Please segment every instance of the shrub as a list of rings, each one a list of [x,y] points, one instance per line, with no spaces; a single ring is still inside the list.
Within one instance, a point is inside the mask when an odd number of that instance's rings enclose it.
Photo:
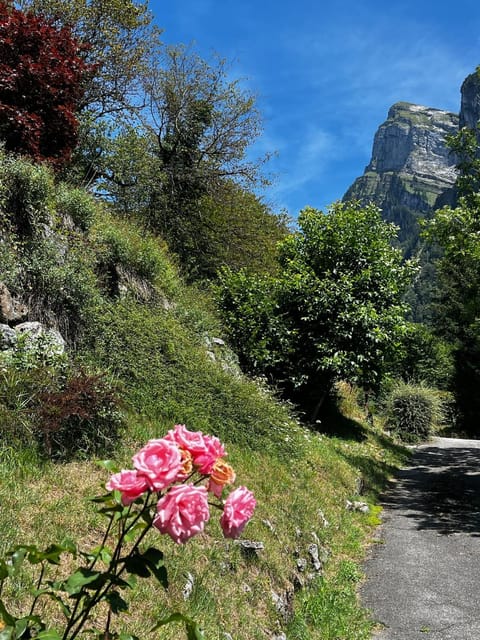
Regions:
[[[443,421],[443,404],[438,392],[433,389],[424,386],[399,383],[392,389],[386,402],[387,425],[398,438],[405,442],[413,443],[426,440]]]
[[[151,286],[158,286],[168,296],[172,295],[178,287],[178,278],[174,268],[167,256],[166,248],[161,239],[155,237],[130,221],[115,219],[105,212],[92,229],[92,235],[99,263],[99,270],[111,280],[106,283],[109,290],[115,293],[118,288],[118,281],[121,275],[128,282],[129,275],[133,285],[133,292],[138,293],[134,289],[141,287],[141,283],[137,281],[137,287],[133,281],[136,278]]]
[[[49,324],[57,325],[64,338],[73,343],[85,325],[91,318],[92,311],[101,298],[94,267],[95,261],[92,250],[81,234],[72,233],[67,237],[58,233],[52,238],[37,239],[30,252],[24,256],[24,297],[33,316]]]
[[[45,391],[38,396],[38,408],[36,417],[38,431],[42,435],[45,451],[49,457],[67,459],[78,455],[84,456],[110,452],[118,437],[122,419],[118,391],[105,374],[91,373],[83,370],[70,373],[59,389]]]
[[[45,165],[36,165],[27,160],[0,152],[0,206],[3,210],[3,217],[15,233],[22,237],[30,237],[44,225],[50,222],[53,213],[54,195],[54,182],[52,173]]]
[[[84,48],[72,36],[69,27],[57,28],[43,17],[20,11],[4,1],[0,1],[0,137],[5,143],[7,150],[29,155],[37,161],[48,160],[52,165],[61,166],[69,159],[72,149],[76,146],[78,123],[74,112],[83,93],[82,79],[92,68],[81,58]]]
[[[74,224],[83,231],[87,231],[90,227],[95,217],[96,210],[98,205],[92,196],[83,189],[70,186],[63,183],[58,186],[56,197],[57,210],[63,217],[70,217]]]

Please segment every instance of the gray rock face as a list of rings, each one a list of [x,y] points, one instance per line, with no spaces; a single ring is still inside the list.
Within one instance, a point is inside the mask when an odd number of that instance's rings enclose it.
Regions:
[[[400,240],[403,241],[415,230],[417,218],[425,216],[440,204],[453,203],[453,187],[456,179],[455,158],[446,146],[445,139],[448,134],[454,134],[458,129],[459,118],[455,114],[445,111],[402,102],[393,105],[389,111],[387,120],[380,126],[375,136],[371,160],[365,171],[364,175],[357,179],[344,196],[344,200],[357,199],[364,203],[373,202],[381,208],[384,219],[395,222],[401,229]]]
[[[0,350],[8,350],[14,348],[17,342],[17,335],[14,329],[9,326],[5,324],[0,324]]]
[[[465,126],[475,130],[480,119],[480,77],[478,73],[473,73],[466,78],[461,87],[461,99],[460,128]]]
[[[5,324],[18,322],[24,319],[28,313],[27,307],[13,298],[10,292],[4,283],[0,282],[0,322]]]
[[[14,328],[17,336],[22,335],[26,337],[28,349],[38,349],[51,355],[62,355],[65,350],[65,341],[62,335],[55,329],[46,327],[39,322],[27,322],[19,324]]]
[[[443,181],[449,186],[456,180],[455,162],[445,144],[445,135],[457,132],[459,118],[454,114],[440,110],[407,103],[402,102],[394,104],[389,111],[387,121],[381,125],[375,136],[371,161],[366,170],[381,173],[391,171],[408,174],[429,180],[434,176],[436,181]]]

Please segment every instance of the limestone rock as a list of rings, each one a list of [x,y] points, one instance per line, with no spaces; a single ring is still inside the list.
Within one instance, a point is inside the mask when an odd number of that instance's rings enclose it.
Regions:
[[[16,336],[26,336],[27,344],[33,349],[40,349],[50,355],[60,355],[64,353],[65,349],[65,341],[61,334],[55,329],[45,327],[41,322],[25,322],[15,326]]]
[[[346,503],[346,509],[350,511],[355,511],[363,513],[369,513],[370,509],[369,505],[367,503],[358,501],[351,501],[347,500]]]
[[[14,329],[9,326],[5,324],[0,324],[0,350],[6,350],[14,348],[17,342],[17,335]]]
[[[477,124],[480,119],[480,77],[478,73],[473,73],[466,78],[461,87],[461,96],[460,127],[467,127],[478,131]],[[480,132],[477,133],[480,137]]]
[[[400,226],[399,240],[403,243],[409,243],[409,248],[413,248],[418,238],[418,219],[425,217],[438,206],[454,203],[455,195],[454,186],[457,174],[456,159],[446,145],[446,136],[458,132],[459,117],[450,112],[399,101],[390,108],[387,119],[379,128],[375,136],[371,160],[363,175],[355,181],[344,196],[344,200],[359,200],[363,203],[373,202],[382,209],[382,217]]]
[[[259,552],[264,550],[264,543],[260,541],[244,540],[235,540],[234,543],[239,546],[243,554],[250,557],[254,556],[259,554]]]
[[[13,298],[10,292],[4,283],[0,282],[0,323],[13,324],[25,319],[28,313],[27,307]]]
[[[195,581],[194,577],[189,571],[186,575],[187,580],[186,583],[183,588],[182,593],[184,600],[188,600],[190,597],[192,593],[194,587]]]

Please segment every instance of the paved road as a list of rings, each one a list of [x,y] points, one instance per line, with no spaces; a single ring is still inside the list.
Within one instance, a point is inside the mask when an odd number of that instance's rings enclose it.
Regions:
[[[372,611],[373,618],[383,625],[374,640],[480,640],[480,441],[437,438],[429,444],[418,448],[410,462],[410,467],[400,472],[384,498],[384,521],[365,567],[367,578],[361,590],[362,603]]]

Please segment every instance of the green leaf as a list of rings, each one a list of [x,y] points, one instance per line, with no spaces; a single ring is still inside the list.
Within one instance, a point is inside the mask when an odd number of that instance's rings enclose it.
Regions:
[[[148,578],[151,574],[147,564],[141,555],[137,553],[125,558],[125,567],[128,572],[137,576],[144,578]]]
[[[112,591],[107,594],[105,598],[109,604],[112,612],[116,614],[128,611],[128,603],[121,597],[119,593],[115,591]]]
[[[17,546],[10,556],[11,561],[14,572],[17,572],[23,563],[28,551],[34,547]]]
[[[70,576],[64,584],[65,590],[72,595],[78,593],[87,585],[91,585],[101,577],[102,573],[89,570],[85,568],[80,568],[74,573]]]
[[[0,600],[0,617],[7,626],[12,626],[12,628],[15,624],[16,620],[13,616],[8,613],[2,600]]]
[[[3,580],[8,577],[9,573],[8,568],[6,564],[3,560],[0,560],[0,580]]]
[[[130,634],[126,633],[120,633],[118,637],[119,640],[139,640],[139,638]]]
[[[146,563],[153,574],[164,588],[168,588],[168,579],[166,569],[164,565],[164,554],[159,550],[153,547],[151,547],[142,554]]]
[[[187,637],[188,640],[205,640],[205,637],[201,629],[198,624],[192,621],[186,621],[185,624],[186,625]]]
[[[96,464],[100,467],[105,469],[109,472],[113,474],[117,473],[121,470],[120,469],[116,463],[114,461],[110,460],[104,460],[100,461],[97,461]]]
[[[125,567],[130,573],[143,578],[148,578],[152,573],[164,588],[168,588],[168,582],[167,573],[164,564],[164,556],[162,552],[154,547],[151,547],[141,554],[138,550],[133,554],[125,559]]]
[[[15,638],[21,638],[21,637],[25,632],[28,626],[29,620],[27,616],[26,618],[22,618],[17,620],[15,624]]]
[[[64,538],[60,544],[63,548],[65,552],[70,553],[75,556],[77,553],[77,547],[75,543],[71,538],[67,537],[65,538]]]
[[[82,552],[81,555],[89,562],[94,560],[99,559],[106,564],[109,564],[112,559],[112,553],[110,549],[104,546],[99,545],[90,551],[86,553]]]
[[[139,522],[134,526],[130,529],[127,532],[124,536],[124,540],[127,542],[131,542],[135,540],[139,534],[143,532],[148,525],[144,522]]]
[[[40,631],[36,637],[39,640],[61,640],[62,636],[60,633],[53,629],[45,629],[47,630]]]
[[[14,631],[15,631],[14,627],[10,626],[5,626],[0,632],[0,640],[10,640],[15,637],[14,636]]]

